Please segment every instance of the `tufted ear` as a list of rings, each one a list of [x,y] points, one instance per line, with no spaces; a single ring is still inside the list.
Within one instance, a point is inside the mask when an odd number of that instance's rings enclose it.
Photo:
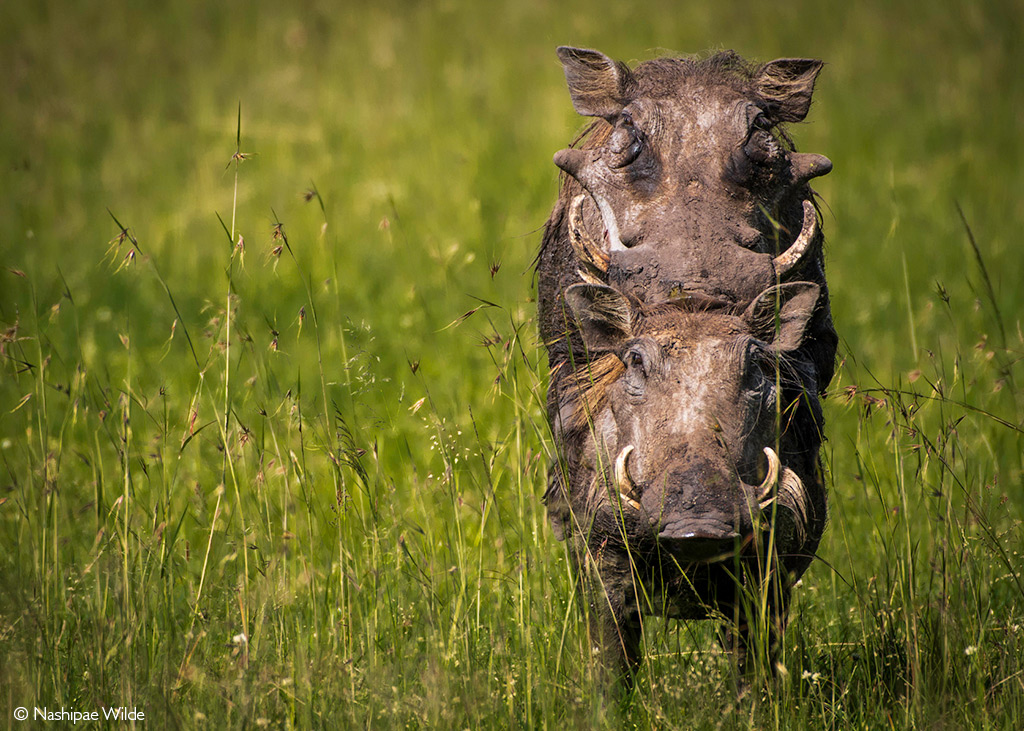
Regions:
[[[753,80],[758,93],[767,104],[770,112],[777,119],[784,122],[801,122],[809,111],[816,78],[823,66],[823,62],[816,59],[787,58],[774,60],[763,65],[756,72]]]
[[[816,308],[820,293],[820,286],[810,282],[793,282],[773,286],[761,293],[747,308],[743,315],[755,337],[771,344],[774,351],[789,352],[796,350],[803,342],[807,326]]]
[[[611,119],[617,116],[628,102],[633,81],[631,73],[626,65],[615,61],[595,50],[560,46],[556,51],[561,61],[574,107],[579,114]]]
[[[589,351],[594,352],[613,350],[632,336],[631,306],[625,295],[608,285],[582,283],[570,286],[566,291],[565,298],[577,320],[585,343]]]

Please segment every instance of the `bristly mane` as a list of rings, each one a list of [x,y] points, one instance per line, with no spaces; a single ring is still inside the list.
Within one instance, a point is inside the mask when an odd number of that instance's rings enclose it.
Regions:
[[[559,412],[564,415],[568,409],[568,418],[563,420],[562,427],[568,433],[587,428],[592,421],[592,416],[603,409],[608,388],[625,372],[625,366],[615,353],[607,353],[583,365],[575,370],[571,377],[566,380],[564,389],[560,395]]]

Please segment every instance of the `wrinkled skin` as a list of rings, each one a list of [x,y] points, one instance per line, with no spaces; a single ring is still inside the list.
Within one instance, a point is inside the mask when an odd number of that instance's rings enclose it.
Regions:
[[[798,414],[780,415],[787,387],[800,387],[801,376],[790,358],[800,348],[820,296],[818,285],[804,282],[773,286],[740,312],[726,302],[704,301],[695,312],[692,299],[640,305],[610,286],[576,284],[565,293],[592,360],[571,374],[554,424],[564,460],[560,474],[569,488],[547,496],[555,531],[569,538],[578,566],[595,574],[585,585],[594,637],[607,665],[630,678],[639,660],[640,616],[646,613],[682,618],[706,618],[712,610],[735,618],[734,627],[748,626],[734,577],[748,570],[757,574],[769,551],[787,572],[806,563],[810,535],[820,536],[825,520],[824,495],[800,458],[799,436],[784,424]],[[776,582],[770,602],[771,624],[778,630],[785,622],[788,581]],[[735,633],[740,664],[745,663],[746,634]],[[770,460],[779,457],[773,478]],[[810,406],[796,402],[795,412]]]
[[[556,534],[569,540],[590,608],[593,634],[607,665],[630,678],[639,659],[640,615],[651,612],[681,618],[726,617],[726,642],[745,666],[750,624],[737,597],[753,583],[771,584],[770,624],[777,631],[784,625],[789,587],[810,564],[826,523],[826,498],[819,460],[823,425],[819,397],[832,376],[837,339],[831,320],[820,233],[808,181],[832,169],[826,157],[795,152],[782,125],[805,119],[821,62],[786,58],[753,68],[729,52],[705,60],[659,59],[630,70],[593,50],[559,48],[573,104],[579,113],[598,118],[575,146],[555,154],[555,162],[566,174],[538,256],[538,319],[552,369],[547,408],[561,458],[550,472],[546,501]],[[777,474],[767,504],[762,479],[773,470],[766,446],[777,456]]]
[[[606,281],[644,301],[686,291],[739,303],[750,301],[780,277],[772,258],[790,247],[802,228],[803,202],[813,197],[807,181],[831,171],[831,162],[822,155],[794,152],[783,125],[805,119],[821,61],[783,58],[752,69],[730,51],[704,60],[656,59],[631,70],[594,50],[559,48],[573,104],[580,114],[599,118],[582,138],[580,147],[558,151],[554,161],[567,175],[547,226],[537,264],[540,335],[547,346],[552,367],[565,360],[577,334],[564,305],[564,291],[580,280],[580,262],[569,242],[568,210],[571,199],[585,190],[583,221],[587,234],[602,245],[608,258]],[[797,269],[780,275],[783,281],[808,280],[822,287],[822,299],[803,355],[815,364],[816,390],[824,387],[832,377],[837,339],[831,321],[820,234],[815,234],[812,250]]]

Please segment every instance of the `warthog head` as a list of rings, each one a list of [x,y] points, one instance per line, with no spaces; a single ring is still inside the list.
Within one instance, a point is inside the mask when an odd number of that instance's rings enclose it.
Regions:
[[[641,64],[634,71],[594,50],[560,47],[558,51],[575,108],[580,114],[604,119],[593,128],[581,149],[569,148],[556,153],[554,162],[580,184],[588,195],[578,202],[586,227],[610,261],[613,283],[660,297],[679,288],[737,301],[749,299],[795,267],[815,238],[816,216],[809,202],[808,180],[831,171],[831,162],[823,155],[794,152],[782,124],[803,120],[809,110],[814,84],[822,62],[808,59],[781,59],[751,68],[733,53],[718,54],[707,60],[659,59]],[[801,245],[787,257],[779,256],[796,242]]]
[[[723,303],[693,298],[640,305],[616,289],[602,284],[579,284],[569,288],[565,296],[578,322],[588,354],[568,386],[561,391],[556,429],[565,449],[570,494],[552,518],[576,522],[576,533],[631,542],[638,553],[666,550],[679,562],[706,561],[734,554],[754,537],[755,527],[776,504],[780,520],[777,538],[787,552],[801,550],[813,506],[798,472],[806,469],[803,459],[794,471],[788,463],[795,456],[793,436],[785,430],[796,409],[813,407],[783,396],[784,389],[800,389],[802,381],[789,357],[800,347],[820,293],[817,284],[800,282],[773,286],[740,311]]]

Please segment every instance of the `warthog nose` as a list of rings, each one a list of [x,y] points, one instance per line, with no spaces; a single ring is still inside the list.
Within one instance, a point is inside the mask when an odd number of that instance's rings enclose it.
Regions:
[[[686,464],[670,468],[665,474],[661,489],[648,490],[644,494],[642,502],[647,513],[652,516],[659,543],[680,557],[693,560],[708,560],[714,556],[734,552],[736,540],[743,535],[745,523],[742,516],[745,506],[738,478],[730,477],[729,471],[704,459],[692,459]]]
[[[724,559],[735,555],[742,550],[742,542],[739,534],[734,533],[720,537],[686,537],[682,538],[658,534],[658,545],[680,560],[690,562],[712,562]]]

